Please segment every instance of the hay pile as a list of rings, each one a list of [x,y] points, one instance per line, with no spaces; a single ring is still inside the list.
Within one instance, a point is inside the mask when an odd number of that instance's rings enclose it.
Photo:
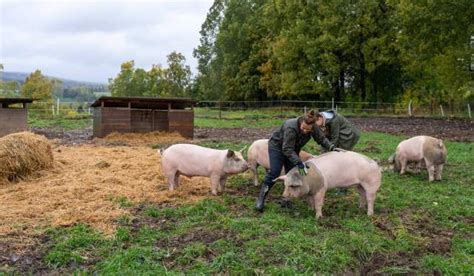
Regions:
[[[9,236],[18,236],[20,232],[23,237],[30,235],[37,229],[49,226],[67,226],[82,222],[86,223],[106,233],[113,233],[117,224],[115,222],[117,218],[130,212],[130,208],[124,208],[120,206],[120,201],[124,198],[133,203],[148,202],[153,203],[167,203],[178,204],[197,201],[210,196],[210,184],[208,178],[181,178],[181,186],[173,192],[168,192],[166,181],[162,173],[160,157],[155,150],[145,146],[136,147],[116,146],[83,145],[79,146],[58,146],[53,152],[55,161],[53,169],[41,171],[37,179],[26,179],[15,185],[0,186],[0,240]]]
[[[23,179],[39,170],[52,167],[53,163],[53,156],[50,143],[45,137],[28,132],[21,132],[8,135],[0,138],[0,184],[4,184],[8,181],[17,181]]]
[[[114,132],[110,134],[103,138],[95,138],[94,141],[101,142],[101,141],[106,142],[119,143],[117,144],[123,143],[127,145],[135,146],[146,145],[167,145],[180,142],[186,141],[186,139],[178,133],[174,132],[164,132],[154,131],[156,132],[138,133],[122,133]]]

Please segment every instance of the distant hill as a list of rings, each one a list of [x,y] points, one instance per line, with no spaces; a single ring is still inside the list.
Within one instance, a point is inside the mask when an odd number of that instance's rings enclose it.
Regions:
[[[57,77],[49,76],[45,76],[51,79],[58,79],[62,81],[63,83],[63,87],[66,88],[78,87],[79,86],[91,88],[96,88],[96,89],[107,86],[107,84],[103,83],[90,82],[80,81],[65,79]],[[31,73],[17,72],[7,72],[5,71],[0,74],[3,81],[16,81],[21,83],[22,84],[24,83],[26,79],[30,74]]]

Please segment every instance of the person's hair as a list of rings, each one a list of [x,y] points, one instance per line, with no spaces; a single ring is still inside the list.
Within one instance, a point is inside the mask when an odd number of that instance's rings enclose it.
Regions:
[[[316,120],[317,116],[317,114],[319,115],[319,113],[315,114],[314,110],[310,110],[310,111],[303,115],[303,122],[304,122],[309,125],[314,124]]]

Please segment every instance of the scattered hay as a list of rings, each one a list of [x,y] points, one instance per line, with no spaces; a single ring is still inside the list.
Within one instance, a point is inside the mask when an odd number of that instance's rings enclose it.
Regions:
[[[36,229],[48,226],[67,226],[82,222],[86,223],[106,233],[111,234],[115,231],[116,219],[129,213],[129,209],[119,206],[124,198],[129,202],[138,203],[142,202],[179,204],[198,201],[210,195],[210,184],[208,178],[195,178],[189,179],[182,176],[180,188],[172,192],[168,191],[166,181],[161,170],[160,158],[156,151],[148,147],[103,147],[96,145],[83,145],[79,146],[59,146],[54,152],[55,161],[53,170],[42,171],[36,179],[25,179],[19,184],[0,186],[0,239],[23,232],[23,237],[32,235]],[[96,166],[101,163],[110,165],[108,167]]]
[[[17,181],[25,178],[33,173],[45,168],[50,168],[53,164],[53,156],[50,142],[42,136],[27,132],[21,132],[8,135],[0,138],[0,185],[5,184],[9,181]]]
[[[122,133],[114,132],[108,135],[104,138],[95,138],[94,141],[104,141],[110,143],[114,145],[130,145],[134,146],[145,145],[155,145],[159,144],[162,145],[166,145],[174,143],[181,141],[186,141],[186,139],[178,133],[174,132],[164,132],[154,131],[156,132],[140,133]]]

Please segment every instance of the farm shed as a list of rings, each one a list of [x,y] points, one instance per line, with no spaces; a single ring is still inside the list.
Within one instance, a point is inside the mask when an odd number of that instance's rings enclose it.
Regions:
[[[27,98],[0,98],[0,137],[4,136],[11,133],[26,131],[27,129],[27,104],[33,102],[33,99]]]
[[[171,132],[175,131],[186,137],[192,138],[194,131],[194,109],[195,101],[185,98],[157,98],[135,97],[101,97],[90,106],[94,108],[93,123],[93,137],[104,137],[113,132],[119,132],[123,133],[130,132],[140,132],[163,131]]]

